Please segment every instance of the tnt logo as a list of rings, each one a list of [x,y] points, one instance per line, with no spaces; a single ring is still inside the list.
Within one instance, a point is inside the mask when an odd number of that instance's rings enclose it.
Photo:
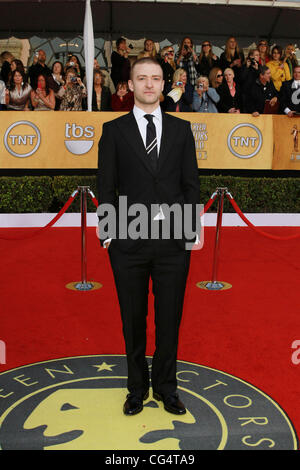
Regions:
[[[65,129],[65,145],[68,151],[76,155],[81,155],[87,153],[93,147],[94,141],[93,139],[94,135],[94,126],[87,126],[83,127],[74,123],[70,124],[66,122]]]
[[[40,146],[41,138],[40,132],[36,125],[28,121],[18,121],[10,126],[5,133],[4,138],[4,144],[7,151],[12,155],[16,157],[23,158],[28,157],[34,154]]]
[[[6,345],[4,341],[0,340],[0,364],[6,364]]]
[[[255,126],[251,124],[247,123],[248,124],[240,124],[234,127],[229,134],[227,140],[227,144],[229,149],[234,156],[245,159],[253,157],[258,154],[262,146],[263,141],[261,131]]]

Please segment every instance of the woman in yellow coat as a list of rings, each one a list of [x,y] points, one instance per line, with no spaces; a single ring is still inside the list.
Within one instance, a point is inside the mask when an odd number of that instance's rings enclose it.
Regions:
[[[284,60],[281,60],[282,54],[282,47],[275,45],[272,49],[272,60],[268,61],[267,66],[271,72],[271,78],[277,91],[280,91],[283,82],[292,78],[290,72],[288,65]]]

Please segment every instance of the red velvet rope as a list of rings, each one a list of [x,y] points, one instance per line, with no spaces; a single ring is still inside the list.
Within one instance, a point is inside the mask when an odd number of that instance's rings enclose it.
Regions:
[[[98,205],[98,201],[95,196],[91,190],[88,190],[88,192],[91,198],[93,203],[94,203],[95,207],[97,208],[99,204]]]
[[[300,234],[288,236],[283,237],[270,234],[264,231],[259,229],[252,224],[242,212],[240,208],[238,206],[235,200],[227,194],[226,195],[235,210],[244,222],[251,228],[258,233],[268,238],[275,240],[283,240],[281,241],[295,239],[300,237]]]
[[[217,194],[212,195],[211,197],[203,209],[200,214],[200,217],[206,213],[215,200],[217,196]]]
[[[20,237],[15,237],[7,238],[0,236],[0,239],[10,241],[18,240],[27,239],[31,238],[39,234],[53,226],[57,221],[66,211],[72,203],[76,197],[78,193],[77,189],[70,197],[63,207],[58,213],[47,225],[36,230],[36,231],[25,236],[24,235]]]

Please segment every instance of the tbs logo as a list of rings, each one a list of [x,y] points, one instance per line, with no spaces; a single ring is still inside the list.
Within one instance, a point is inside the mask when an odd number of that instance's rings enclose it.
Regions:
[[[87,126],[83,127],[74,123],[70,124],[66,123],[65,128],[65,139],[64,143],[68,151],[75,155],[82,155],[87,153],[93,146],[95,140],[91,140],[94,136],[94,126]]]

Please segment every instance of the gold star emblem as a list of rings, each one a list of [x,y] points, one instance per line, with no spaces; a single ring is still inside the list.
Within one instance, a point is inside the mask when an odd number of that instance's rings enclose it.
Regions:
[[[105,362],[104,362],[100,365],[94,365],[92,366],[97,368],[97,372],[99,372],[103,370],[105,370],[112,371],[112,367],[115,367],[115,365],[109,365]]]

